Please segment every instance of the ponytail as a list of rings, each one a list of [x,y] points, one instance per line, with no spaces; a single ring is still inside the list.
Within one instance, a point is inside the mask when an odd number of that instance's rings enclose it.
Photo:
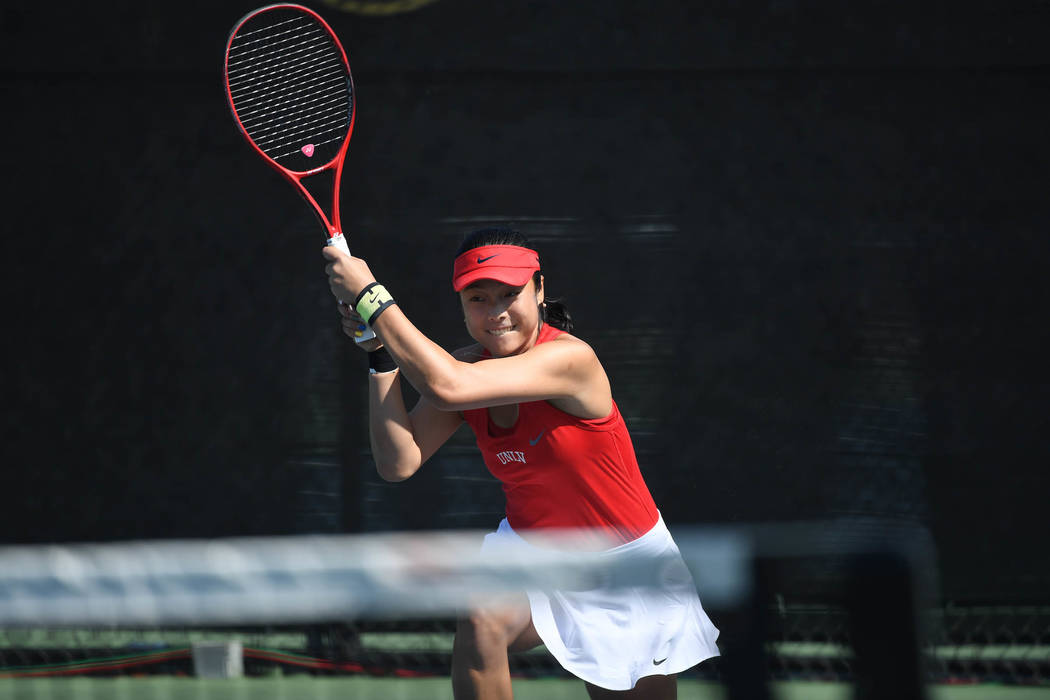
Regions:
[[[571,316],[566,306],[560,301],[548,301],[544,303],[542,317],[545,323],[566,332],[571,333],[574,327]]]
[[[565,304],[559,300],[551,299],[547,299],[540,307],[540,317],[543,322],[563,331],[571,333],[574,327],[571,315],[568,310]],[[535,286],[539,285],[541,272],[535,272],[533,279]]]

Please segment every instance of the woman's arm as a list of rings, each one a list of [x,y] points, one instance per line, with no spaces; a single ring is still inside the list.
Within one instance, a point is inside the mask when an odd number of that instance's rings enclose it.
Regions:
[[[399,370],[369,375],[369,430],[372,453],[379,475],[387,481],[402,481],[413,475],[455,431],[463,421],[459,413],[440,411],[424,398],[420,399],[410,414],[406,410],[400,385]],[[355,312],[341,303],[339,308],[344,333],[352,338],[361,321]],[[382,347],[378,339],[359,344],[361,349],[371,352]]]
[[[521,355],[484,360],[473,363],[460,362],[422,334],[398,307],[394,305],[378,319],[374,329],[398,363],[407,380],[425,397],[441,410],[452,411],[548,399],[587,399],[589,393],[609,392],[605,375],[592,349],[584,342],[570,336],[536,346]]]
[[[571,413],[584,417],[604,417],[611,408],[611,394],[605,373],[592,349],[581,340],[568,336],[536,346],[523,354],[471,363],[459,361],[417,329],[396,304],[386,309],[373,324],[373,330],[394,358],[406,380],[434,407],[441,411],[453,411],[538,400],[560,400]],[[352,257],[332,247],[326,247],[322,252],[331,262],[326,268],[333,293],[343,302],[352,304],[360,290],[376,280],[364,260]]]
[[[439,410],[425,398],[421,397],[411,412],[407,412],[403,399],[399,376],[400,371],[371,375],[369,379],[369,421],[371,449],[379,475],[387,481],[402,481],[413,475],[451,436],[463,421],[459,413]]]

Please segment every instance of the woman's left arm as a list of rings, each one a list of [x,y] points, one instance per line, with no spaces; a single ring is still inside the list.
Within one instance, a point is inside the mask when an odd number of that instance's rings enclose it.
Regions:
[[[528,352],[508,357],[487,359],[472,363],[460,362],[420,332],[398,307],[392,307],[377,320],[374,330],[397,361],[403,375],[420,393],[442,410],[455,411],[536,400],[581,398],[591,392],[608,391],[608,384],[603,371],[591,347],[577,338],[567,337],[532,347]]]

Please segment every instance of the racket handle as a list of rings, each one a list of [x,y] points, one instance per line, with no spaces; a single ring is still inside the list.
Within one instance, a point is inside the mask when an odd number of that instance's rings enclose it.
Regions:
[[[327,244],[338,248],[349,255],[350,253],[344,234],[338,233],[327,240]],[[354,339],[356,343],[364,342],[372,339],[376,337],[375,333],[367,324],[363,331],[358,331]]]

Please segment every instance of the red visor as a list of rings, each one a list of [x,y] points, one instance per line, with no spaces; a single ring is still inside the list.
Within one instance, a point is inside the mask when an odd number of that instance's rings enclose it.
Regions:
[[[456,258],[454,265],[453,287],[457,292],[481,279],[491,279],[513,286],[524,286],[535,271],[540,270],[538,254],[533,250],[513,245],[489,245],[469,250]]]

